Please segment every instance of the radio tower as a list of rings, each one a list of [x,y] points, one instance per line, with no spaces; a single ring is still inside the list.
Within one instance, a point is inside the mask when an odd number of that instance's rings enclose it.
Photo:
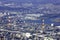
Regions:
[[[43,34],[45,26],[45,25],[44,21],[46,20],[42,19],[42,29],[41,27],[42,31]]]

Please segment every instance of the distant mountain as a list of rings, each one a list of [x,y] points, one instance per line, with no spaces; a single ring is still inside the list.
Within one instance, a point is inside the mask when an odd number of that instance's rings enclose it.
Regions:
[[[36,13],[49,14],[60,14],[60,5],[47,4],[42,4],[41,6],[41,4],[37,6],[33,6],[35,5],[30,3],[24,3],[26,4],[23,3],[21,7],[21,4],[18,8],[18,5],[8,6],[11,4],[5,4],[1,6],[0,4],[0,10],[4,10],[13,11],[19,11],[25,13]],[[7,6],[6,7],[6,5],[7,5]]]
[[[14,11],[23,11],[21,12],[26,11],[32,13],[37,13],[50,14],[59,14],[60,12],[60,0],[0,0],[0,10],[7,10],[11,11],[9,10]],[[57,5],[54,5],[55,4]]]

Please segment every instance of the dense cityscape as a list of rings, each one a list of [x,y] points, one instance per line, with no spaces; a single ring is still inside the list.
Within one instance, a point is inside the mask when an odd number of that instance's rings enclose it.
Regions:
[[[30,1],[25,3],[25,2],[20,3],[19,1],[18,3],[11,1],[7,1],[9,2],[3,1],[1,0],[0,3],[0,40],[60,40],[60,5],[53,4],[51,3],[45,4],[41,4],[37,3],[39,4],[35,3],[31,3]]]

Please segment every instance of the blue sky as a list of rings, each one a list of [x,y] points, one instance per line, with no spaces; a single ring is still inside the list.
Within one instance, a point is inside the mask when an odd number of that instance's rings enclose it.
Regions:
[[[47,3],[59,4],[60,4],[60,0],[0,0],[0,1],[7,2],[17,2],[15,3],[22,2],[27,2],[38,3],[44,4]]]

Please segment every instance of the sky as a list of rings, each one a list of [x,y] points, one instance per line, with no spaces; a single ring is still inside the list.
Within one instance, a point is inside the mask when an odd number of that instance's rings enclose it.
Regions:
[[[48,3],[59,4],[60,4],[60,0],[0,0],[0,2],[13,2],[17,3],[22,2],[27,2],[38,3],[43,4]]]

